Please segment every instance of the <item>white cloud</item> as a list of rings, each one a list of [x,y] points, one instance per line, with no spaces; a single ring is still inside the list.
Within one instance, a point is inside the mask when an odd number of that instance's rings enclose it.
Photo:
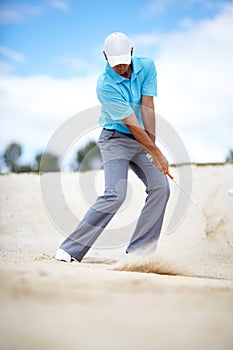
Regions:
[[[26,58],[24,54],[20,52],[16,51],[4,46],[0,46],[0,55],[4,56],[6,58],[16,62],[21,62],[25,61]]]
[[[12,69],[11,65],[2,60],[0,60],[0,75],[4,76],[5,75],[10,74],[11,69]]]
[[[161,16],[171,10],[171,8],[178,9],[181,7],[181,1],[179,0],[151,0],[144,4],[143,5],[143,9],[141,12],[141,16],[145,18]],[[223,2],[214,0],[185,0],[182,4],[182,8],[185,9],[190,9],[196,5],[198,5],[204,9],[219,11],[221,10],[225,3],[223,0]]]
[[[27,61],[26,60],[26,56],[22,53],[14,50],[10,48],[4,46],[0,46],[0,58],[1,56],[0,63],[0,75],[5,76],[10,75],[11,72],[15,63],[19,63]]]
[[[6,76],[1,79],[0,85],[1,95],[0,105],[1,115],[1,125],[2,123],[0,146],[3,150],[7,143],[16,140],[25,146],[26,150],[31,149],[31,154],[38,149],[44,148],[55,130],[66,120],[77,113],[98,104],[95,91],[96,82],[97,76],[86,76],[85,79],[80,78],[72,79],[57,79],[47,76],[15,77],[17,76]]]
[[[70,9],[70,7],[67,1],[63,0],[53,0],[49,2],[50,5],[55,8],[59,10],[64,12],[68,12]]]
[[[148,36],[151,43],[150,52],[154,57],[157,64],[158,76],[158,89],[159,95],[156,103],[158,112],[170,122],[177,129],[184,140],[193,161],[213,161],[224,160],[224,156],[227,152],[229,147],[233,147],[233,94],[232,90],[233,72],[233,43],[232,39],[233,27],[233,6],[227,5],[217,17],[211,20],[205,20],[189,26],[184,30],[160,35],[151,33]],[[137,48],[137,37],[135,37],[136,47]],[[200,146],[204,150],[200,153]],[[141,44],[141,35],[138,41]],[[157,56],[153,53],[157,51]]]
[[[69,67],[74,71],[76,71],[83,75],[85,74],[85,75],[91,72],[95,72],[96,70],[96,65],[89,61],[84,60],[79,57],[70,55],[65,55],[59,59],[62,63]]]
[[[153,31],[153,33],[144,33],[138,34],[134,36],[130,37],[131,42],[132,40],[132,45],[135,46],[136,50],[137,50],[140,48],[144,49],[142,50],[148,49],[151,47],[153,47],[161,42],[161,38],[158,32],[156,35]]]
[[[51,0],[46,3],[41,3],[41,1],[39,5],[30,5],[25,2],[25,3],[10,5],[12,4],[4,4],[1,6],[0,15],[0,24],[4,24],[21,22],[26,20],[31,17],[38,16],[43,14],[47,11],[49,7],[51,7],[60,11],[64,12],[68,12],[70,9],[69,3],[67,1],[63,0]]]
[[[153,16],[160,15],[166,12],[171,5],[176,1],[174,0],[162,0],[164,1],[158,0],[152,0],[154,1],[149,1],[148,3],[143,5],[143,9],[142,14],[143,17],[149,17]]]
[[[36,16],[42,13],[43,11],[43,7],[41,6],[37,6],[21,4],[16,6],[10,5],[2,5],[2,7],[0,13],[0,24],[14,23],[23,21],[27,18],[32,16]]]
[[[225,6],[224,10],[214,19],[193,23],[185,29],[167,34],[155,33],[141,34],[133,38],[136,52],[141,49],[144,54],[150,53],[157,63],[159,96],[156,101],[156,110],[172,124],[182,137],[193,161],[223,161],[229,148],[233,146],[232,132],[233,128],[233,100],[232,89],[233,73],[232,69],[233,53],[232,35],[233,11],[233,6]],[[71,116],[80,111],[98,104],[95,89],[97,76],[89,74],[75,79],[57,79],[47,76],[16,77],[7,73],[1,80],[1,98],[0,102],[2,130],[0,144],[1,148],[14,139],[24,144],[26,149],[34,150],[45,146],[50,137],[57,127]],[[69,63],[74,65],[78,69],[88,69],[90,65],[76,59],[70,58]]]

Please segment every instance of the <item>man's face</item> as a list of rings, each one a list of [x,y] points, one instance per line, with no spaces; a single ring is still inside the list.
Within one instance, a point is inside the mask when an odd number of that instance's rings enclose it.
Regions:
[[[115,72],[119,74],[124,76],[129,71],[131,64],[120,64],[118,65],[117,65],[111,68],[115,71]],[[104,55],[106,60],[109,60],[107,59],[107,55],[104,50],[103,53]],[[131,57],[133,54],[133,46],[131,49]]]
[[[128,64],[121,64],[117,65],[111,68],[114,70],[114,71],[120,75],[124,75],[128,70],[130,65]]]

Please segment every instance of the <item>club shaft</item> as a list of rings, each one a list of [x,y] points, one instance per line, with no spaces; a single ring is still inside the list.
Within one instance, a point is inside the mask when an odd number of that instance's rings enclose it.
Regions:
[[[197,202],[189,195],[188,194],[183,188],[174,178],[169,172],[166,172],[166,173],[173,181],[180,189],[187,197],[197,208],[201,209]]]

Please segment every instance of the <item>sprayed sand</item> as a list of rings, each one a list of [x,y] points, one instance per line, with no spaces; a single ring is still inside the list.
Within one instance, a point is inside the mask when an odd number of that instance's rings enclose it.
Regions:
[[[36,175],[10,175],[0,177],[1,205],[1,232],[0,239],[1,255],[0,278],[0,348],[6,350],[24,349],[53,350],[73,349],[88,350],[130,349],[134,350],[149,349],[191,349],[231,350],[233,342],[233,250],[228,242],[233,243],[233,198],[227,195],[228,188],[233,187],[233,165],[223,166],[193,167],[193,197],[200,204],[202,211],[190,204],[181,223],[172,234],[167,235],[166,231],[173,208],[177,201],[178,189],[171,183],[172,194],[169,203],[162,236],[156,254],[143,257],[124,257],[123,248],[106,249],[109,237],[103,236],[81,263],[67,264],[53,260],[53,253],[64,237],[50,222],[41,201],[40,188],[40,177]],[[134,218],[139,211],[144,199],[143,189],[130,174],[131,189],[137,188],[135,196],[111,223],[112,228],[120,227],[121,241],[127,240],[134,225]],[[64,192],[70,207],[81,215],[86,211],[87,204],[75,191],[76,175],[66,174],[63,180]],[[87,173],[84,177],[88,189],[91,174]],[[124,231],[124,223],[131,221],[133,226]],[[98,183],[101,191],[102,177],[99,173]]]

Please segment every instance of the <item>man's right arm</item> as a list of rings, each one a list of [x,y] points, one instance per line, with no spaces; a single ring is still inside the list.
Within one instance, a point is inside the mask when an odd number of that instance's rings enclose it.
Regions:
[[[161,172],[165,174],[168,170],[168,162],[167,160],[159,149],[154,143],[147,133],[141,126],[138,121],[134,113],[121,121],[127,126],[127,127],[135,138],[141,145],[152,157],[152,161],[153,163]]]

